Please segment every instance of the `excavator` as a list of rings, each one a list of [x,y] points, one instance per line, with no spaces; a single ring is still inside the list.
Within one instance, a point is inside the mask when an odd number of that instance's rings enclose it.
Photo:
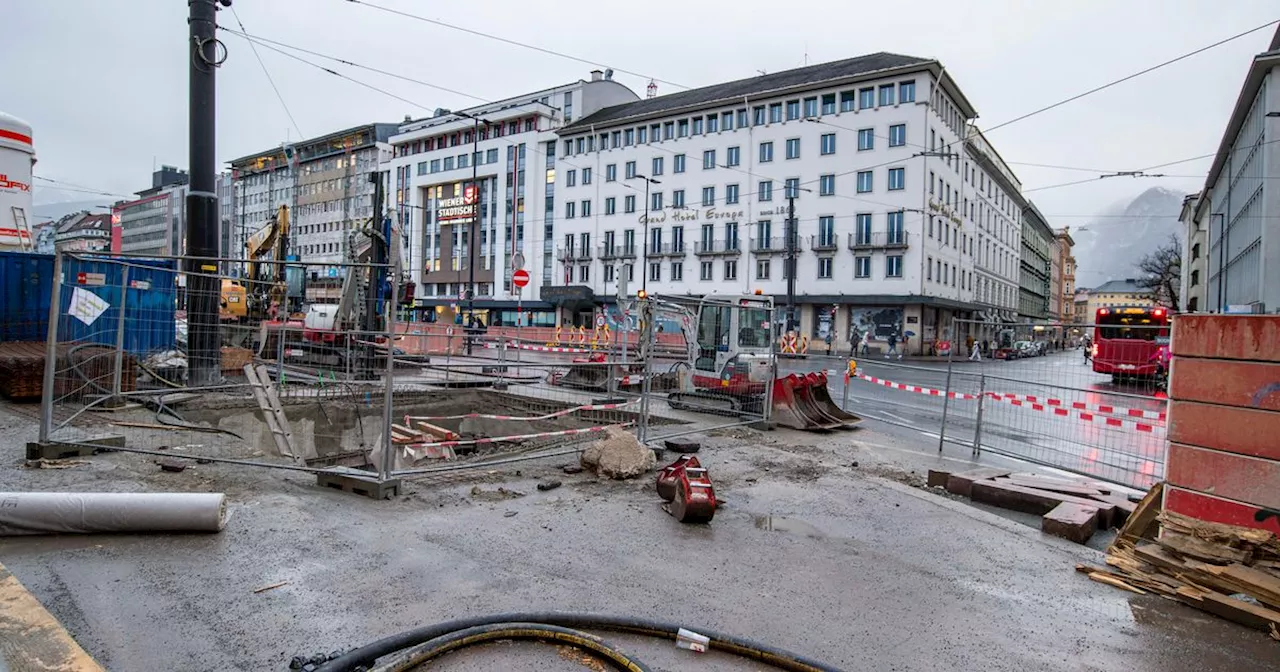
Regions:
[[[697,308],[695,338],[690,339],[689,375],[681,378],[681,389],[668,394],[668,404],[675,409],[734,415],[742,413],[761,413],[768,394],[769,419],[785,427],[811,431],[851,428],[861,422],[861,418],[842,409],[830,397],[825,373],[791,374],[779,377],[773,364],[773,345],[771,321],[773,306],[772,297],[753,295],[713,295],[702,298]]]

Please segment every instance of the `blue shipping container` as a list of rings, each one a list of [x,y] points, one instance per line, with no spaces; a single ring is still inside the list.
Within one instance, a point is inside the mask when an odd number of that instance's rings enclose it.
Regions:
[[[57,340],[61,342],[91,342],[114,346],[116,341],[124,266],[117,260],[102,258],[75,259],[64,258]],[[125,290],[124,346],[127,351],[140,356],[174,348],[176,344],[175,317],[177,297],[175,261],[128,259],[128,286]],[[5,302],[0,307],[0,341],[42,341],[47,338],[48,312],[52,294],[53,259],[51,255],[0,253],[0,293]],[[77,291],[92,293],[107,305],[105,312],[88,322],[69,314]]]

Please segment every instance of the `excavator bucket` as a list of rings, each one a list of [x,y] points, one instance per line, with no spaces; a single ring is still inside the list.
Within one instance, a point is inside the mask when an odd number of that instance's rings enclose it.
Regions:
[[[595,365],[572,365],[564,376],[557,381],[561,385],[583,389],[603,390],[607,389],[608,376],[610,367]]]
[[[826,375],[812,373],[805,375],[790,374],[774,381],[771,418],[780,425],[800,430],[817,431],[852,427],[862,419],[840,409],[832,400],[826,386]]]

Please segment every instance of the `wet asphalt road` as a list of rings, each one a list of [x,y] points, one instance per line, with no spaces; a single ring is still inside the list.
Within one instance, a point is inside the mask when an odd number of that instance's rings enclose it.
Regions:
[[[950,390],[980,397],[983,391],[1015,396],[1023,405],[989,399],[952,399],[879,385],[860,378],[850,381],[847,398],[842,374],[847,358],[814,357],[779,361],[782,373],[834,370],[827,380],[833,399],[874,422],[879,430],[938,445],[945,427],[944,454],[971,455],[976,442],[983,451],[1016,457],[1145,489],[1164,475],[1165,427],[1157,415],[1165,410],[1165,401],[1146,383],[1113,383],[1109,376],[1093,373],[1077,349],[1044,356],[1011,361],[953,362]],[[936,390],[947,390],[947,362],[885,360],[881,358],[858,358],[859,373],[883,380]],[[982,408],[981,434],[978,430],[978,408]],[[1046,404],[1047,398],[1062,402],[1058,407]],[[1032,408],[1031,396],[1042,408]],[[1128,410],[1140,411],[1138,418]]]
[[[517,469],[410,483],[405,497],[384,503],[319,488],[305,475],[212,464],[164,474],[145,456],[109,453],[68,469],[22,469],[13,460],[0,466],[0,481],[6,489],[64,491],[225,491],[230,501],[230,526],[220,535],[99,536],[4,539],[0,559],[101,663],[114,670],[283,670],[292,656],[347,648],[414,627],[450,619],[508,611],[569,610],[638,615],[746,636],[852,670],[1246,672],[1280,667],[1280,649],[1266,636],[1161,599],[1135,596],[1089,581],[1072,569],[1076,562],[1101,563],[1099,554],[940,496],[883,479],[874,461],[907,443],[869,428],[837,434],[731,432],[710,440],[702,452],[726,506],[709,526],[681,526],[660,510],[649,481],[602,483],[585,474],[566,476],[555,461],[517,465]],[[440,661],[439,670],[580,670],[551,648],[498,645]],[[623,641],[660,671],[760,669],[717,656],[697,657],[662,642]],[[14,452],[33,431],[28,418],[6,418],[0,411],[0,431]],[[492,491],[500,484],[528,495],[491,503],[469,494],[474,485]],[[966,467],[959,458],[934,455],[927,464]],[[552,478],[565,482],[560,489],[539,493],[535,483]],[[281,582],[286,585],[257,594],[253,590]]]

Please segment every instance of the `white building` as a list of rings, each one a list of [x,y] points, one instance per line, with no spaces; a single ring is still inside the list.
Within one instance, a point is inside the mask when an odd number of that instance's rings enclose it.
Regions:
[[[884,52],[616,105],[585,116],[561,129],[554,201],[557,259],[551,285],[579,289],[600,304],[612,302],[619,272],[631,277],[630,293],[643,286],[651,293],[694,296],[762,291],[785,306],[788,196],[793,194],[798,236],[795,297],[801,332],[821,341],[830,331],[842,345],[852,328],[875,341],[907,335],[911,352],[927,351],[935,339],[947,338],[951,317],[1013,320],[1017,311],[1022,200],[1017,179],[971,123],[977,113],[939,62]]]
[[[1194,211],[1182,213],[1187,232],[1183,261],[1185,309],[1220,312],[1237,305],[1256,312],[1280,312],[1280,191],[1272,181],[1280,164],[1280,144],[1274,143],[1280,132],[1280,81],[1275,74],[1280,62],[1280,29],[1276,31],[1267,51],[1253,58]],[[1199,271],[1203,273],[1193,285],[1191,275]]]
[[[527,301],[539,298],[539,285],[552,285],[555,193],[561,184],[557,175],[557,130],[571,122],[609,106],[638,99],[634,92],[611,78],[611,74],[593,70],[590,81],[583,80],[455,112],[440,109],[430,118],[406,121],[389,141],[394,147],[393,157],[381,168],[389,174],[391,205],[399,214],[400,229],[406,234],[410,278],[417,286],[417,306],[442,311],[457,304],[475,276],[474,309],[489,311],[488,323],[514,321],[517,297],[510,284],[510,258],[519,251],[532,280],[522,297]],[[534,324],[554,323],[555,315],[538,302],[529,303]],[[470,264],[475,249],[474,275]]]
[[[245,240],[267,224],[281,205],[291,206],[290,253],[317,264],[346,262],[347,234],[368,222],[373,215],[373,184],[369,178],[392,153],[387,141],[396,129],[396,124],[374,123],[346,129],[240,158],[231,161],[233,188],[230,218],[232,257],[243,258]]]

